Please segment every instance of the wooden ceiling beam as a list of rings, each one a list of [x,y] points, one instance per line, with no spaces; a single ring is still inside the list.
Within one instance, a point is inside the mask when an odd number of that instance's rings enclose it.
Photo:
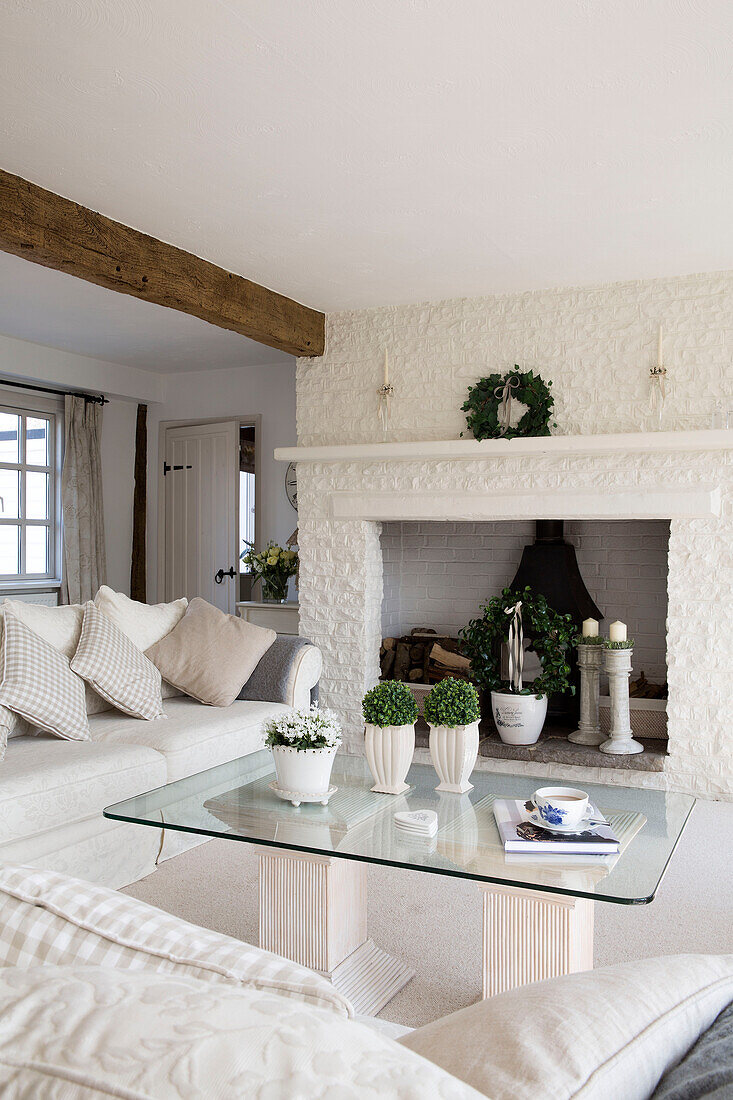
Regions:
[[[210,323],[295,356],[317,356],[323,354],[325,322],[323,314],[187,252],[113,220],[0,169],[0,249],[52,269],[62,271],[98,285],[201,318]]]

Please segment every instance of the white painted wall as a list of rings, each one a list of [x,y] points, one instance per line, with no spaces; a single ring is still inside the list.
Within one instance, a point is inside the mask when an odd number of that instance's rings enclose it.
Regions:
[[[220,371],[190,372],[170,378],[168,398],[161,404],[149,407],[148,416],[149,475],[148,482],[148,600],[157,599],[157,554],[159,473],[163,457],[158,452],[159,423],[167,421],[239,418],[257,414],[261,415],[261,536],[264,544],[270,539],[284,543],[297,526],[298,517],[288,501],[284,488],[285,466],[274,461],[273,452],[276,446],[293,445],[296,441],[295,404],[295,359],[287,363],[262,366],[246,366]]]

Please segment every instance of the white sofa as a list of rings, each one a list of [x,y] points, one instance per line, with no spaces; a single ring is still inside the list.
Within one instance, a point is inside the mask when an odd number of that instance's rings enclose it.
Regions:
[[[4,1098],[94,1100],[117,1096],[167,1100],[433,1100],[534,1100],[538,1097],[580,1100],[648,1100],[663,1075],[680,1061],[733,999],[733,956],[681,956],[648,960],[537,983],[497,996],[395,1038],[353,1017],[349,1003],[321,976],[257,948],[189,924],[129,897],[51,872],[15,866],[0,867],[0,1091]],[[694,1092],[672,1095],[729,1095],[728,1091],[702,1091],[697,1062]]]
[[[53,869],[112,887],[122,887],[152,872],[157,863],[204,841],[200,838],[107,820],[101,815],[105,806],[247,754],[263,747],[263,723],[271,716],[294,707],[307,707],[323,666],[319,648],[305,644],[294,653],[280,701],[236,701],[227,708],[208,707],[178,693],[164,700],[165,719],[146,721],[132,718],[113,708],[99,712],[99,696],[88,714],[92,741],[65,741],[39,732],[10,737],[4,759],[0,764],[0,863],[17,862]]]

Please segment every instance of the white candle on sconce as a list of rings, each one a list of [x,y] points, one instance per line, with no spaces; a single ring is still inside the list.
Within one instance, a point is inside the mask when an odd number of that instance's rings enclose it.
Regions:
[[[662,326],[660,323],[658,330],[658,346],[657,365],[659,368],[663,367],[663,350],[662,352],[663,334]]]
[[[582,626],[582,637],[598,637],[599,633],[599,621],[589,617],[588,619],[584,620]]]
[[[388,352],[385,348],[384,356],[383,383],[385,387],[389,385],[389,373]]]
[[[627,640],[627,628],[626,624],[620,621],[615,621],[609,625],[609,641],[614,642],[621,642]]]

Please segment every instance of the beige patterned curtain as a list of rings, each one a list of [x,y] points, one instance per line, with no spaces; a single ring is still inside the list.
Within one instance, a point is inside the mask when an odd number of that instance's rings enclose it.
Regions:
[[[102,405],[68,394],[65,398],[65,447],[62,477],[63,543],[64,567],[60,599],[63,604],[83,603],[93,598],[101,584],[105,583],[106,564],[100,442],[102,423]]]

